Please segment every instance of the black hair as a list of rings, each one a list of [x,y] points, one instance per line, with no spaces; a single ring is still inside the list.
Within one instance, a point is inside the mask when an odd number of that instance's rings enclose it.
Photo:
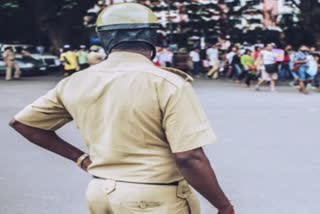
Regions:
[[[8,49],[13,50],[12,46],[8,46],[3,50],[10,50]]]
[[[249,49],[246,49],[245,52],[245,54],[248,54],[249,52],[253,52]]]
[[[153,50],[153,47],[151,45],[144,42],[138,42],[132,41],[134,42],[123,42],[119,44],[114,47],[113,46],[113,50],[115,49],[125,51],[123,50],[127,50],[144,51],[149,51]]]

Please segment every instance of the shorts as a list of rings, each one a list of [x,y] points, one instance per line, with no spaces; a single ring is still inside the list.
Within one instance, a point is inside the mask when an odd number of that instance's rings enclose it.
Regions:
[[[265,67],[265,70],[266,72],[271,74],[276,73],[278,72],[278,68],[277,64],[267,64],[263,67]]]
[[[262,79],[266,81],[277,80],[278,78],[278,73],[268,73],[264,70],[266,69],[262,69],[261,75],[261,79]]]
[[[291,76],[292,75],[294,79],[299,78],[296,72],[291,72]]]
[[[297,74],[300,81],[304,81],[308,78],[308,74],[307,73],[308,67],[306,66],[300,66],[298,69]]]

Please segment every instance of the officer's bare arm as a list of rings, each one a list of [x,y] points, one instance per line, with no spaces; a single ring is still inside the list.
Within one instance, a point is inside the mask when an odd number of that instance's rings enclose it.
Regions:
[[[84,152],[73,146],[62,139],[53,131],[49,131],[41,129],[28,126],[19,122],[14,119],[12,119],[9,124],[12,127],[31,142],[41,147],[60,155],[75,162],[76,162],[79,157],[84,154]],[[86,166],[81,167],[85,170],[86,170]],[[86,165],[88,164],[83,164]]]
[[[219,185],[215,174],[202,148],[198,148],[190,151],[178,153],[174,154],[178,167],[180,171],[189,184],[193,187],[209,201],[213,205],[219,210],[221,214],[232,214],[232,207],[228,199],[222,190]]]

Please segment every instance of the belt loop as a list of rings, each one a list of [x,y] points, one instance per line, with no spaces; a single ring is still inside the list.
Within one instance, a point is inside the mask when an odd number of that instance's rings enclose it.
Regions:
[[[190,213],[191,214],[200,214],[200,206],[199,201],[195,195],[192,191],[190,186],[189,185],[186,180],[181,180],[178,185],[177,192],[177,197],[184,199],[187,201]]]
[[[179,181],[179,182],[177,190],[177,196],[179,196],[181,198],[186,198],[191,194],[191,190],[186,180],[183,180]]]

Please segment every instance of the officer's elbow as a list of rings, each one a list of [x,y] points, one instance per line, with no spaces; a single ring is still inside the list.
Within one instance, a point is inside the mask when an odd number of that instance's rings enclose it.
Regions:
[[[9,123],[9,127],[10,126],[15,129],[15,130],[19,132],[19,130],[20,130],[26,126],[13,118]]]
[[[13,128],[15,128],[16,124],[17,126],[17,122],[14,118],[10,120],[9,125],[10,126]]]
[[[177,164],[179,168],[189,168],[202,163],[203,161],[207,160],[206,156],[204,153],[202,148],[199,148],[185,152],[175,153],[174,156]]]

